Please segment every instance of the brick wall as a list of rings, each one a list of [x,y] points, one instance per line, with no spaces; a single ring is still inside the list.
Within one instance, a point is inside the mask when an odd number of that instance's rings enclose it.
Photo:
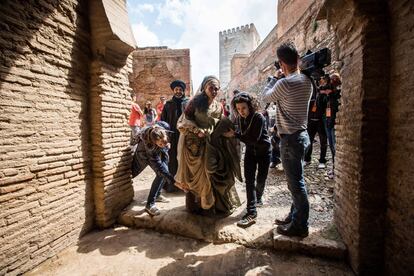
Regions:
[[[130,165],[132,158],[129,146],[130,129],[128,125],[128,120],[130,109],[132,88],[129,87],[129,74],[132,74],[132,57],[130,56],[125,67],[120,68],[114,67],[101,60],[93,60],[91,68],[91,88],[90,95],[91,99],[90,103],[91,117],[91,135],[93,158],[93,171],[94,191],[96,211],[96,220],[99,227],[107,227],[112,225],[123,208],[131,202],[134,193],[131,180]]]
[[[386,195],[386,171],[388,111],[387,105],[388,99],[389,49],[385,2],[367,1],[332,1],[328,3],[329,7],[326,14],[331,15],[336,12],[335,16],[328,16],[329,21],[334,27],[334,31],[337,36],[337,42],[339,58],[344,64],[341,72],[343,80],[341,110],[338,115],[337,136],[337,145],[335,199],[335,221],[342,237],[348,248],[350,261],[353,268],[358,274],[383,274]]]
[[[132,74],[132,57],[131,53],[135,47],[135,42],[127,18],[126,3],[122,0],[90,1],[91,43],[93,56],[90,73],[90,108],[91,142],[94,199],[96,211],[96,221],[98,226],[102,228],[111,226],[116,220],[122,209],[131,202],[134,194],[132,185],[130,169],[131,155],[129,145],[130,129],[128,125],[128,119],[130,111],[132,89],[129,85]]]
[[[169,49],[166,47],[148,47],[146,48],[139,48],[133,52],[133,73],[131,81],[134,91],[138,96],[139,103],[143,109],[146,101],[148,100],[152,101],[154,107],[159,101],[160,96],[165,96],[168,100],[172,95],[170,84],[174,79],[182,79],[187,85],[186,94],[189,96],[191,92],[190,57],[190,49]]]
[[[242,65],[243,69],[230,80],[228,92],[236,89],[240,89],[255,93],[259,92],[263,87],[264,83],[269,75],[273,74],[275,69],[273,65],[276,58],[276,49],[282,43],[288,41],[294,42],[300,54],[304,54],[308,50],[314,51],[327,46],[332,52],[332,66],[326,69],[328,70],[339,69],[341,65],[338,61],[338,55],[337,48],[335,44],[334,33],[330,29],[326,20],[317,20],[318,11],[321,6],[323,1],[317,0],[310,5],[307,10],[301,13],[301,16],[296,18],[296,24],[290,27],[289,30],[285,31],[282,36],[278,36],[279,30],[279,24],[272,30],[264,40],[251,54],[247,61]],[[293,23],[292,17],[289,15],[289,22]],[[293,0],[292,4],[297,3]],[[291,7],[285,7],[287,10]]]
[[[88,115],[87,101],[89,85],[89,29],[87,15],[87,3],[83,1],[60,1],[1,1],[0,10],[0,104],[0,274],[20,274],[52,256],[67,246],[76,242],[78,237],[92,228],[94,219],[94,212],[90,174]]]
[[[232,57],[231,62],[231,78],[235,77],[235,76],[241,72],[244,67],[245,63],[249,57],[249,55],[247,54],[236,54]]]
[[[278,36],[282,36],[292,27],[297,24],[297,19],[301,17],[308,9],[312,3],[317,0],[279,0],[277,10],[277,21],[278,27],[277,32]]]
[[[414,2],[407,0],[388,0],[390,12],[391,70],[389,104],[390,114],[389,121],[388,190],[388,209],[387,216],[389,229],[387,233],[386,244],[386,263],[388,275],[414,275],[414,214],[413,210],[414,190],[412,185],[414,176],[413,158],[414,144],[412,137],[414,127],[413,114],[414,99],[413,95],[414,87],[413,71],[414,67]]]

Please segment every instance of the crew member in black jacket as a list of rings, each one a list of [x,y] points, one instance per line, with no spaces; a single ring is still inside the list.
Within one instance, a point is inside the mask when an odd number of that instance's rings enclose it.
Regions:
[[[179,132],[176,127],[179,118],[183,112],[187,103],[188,103],[188,99],[185,95],[186,84],[181,80],[174,80],[170,85],[171,90],[174,94],[172,98],[166,102],[162,111],[161,116],[161,121],[167,122],[170,127],[170,133],[169,137],[171,146],[169,150],[169,164],[168,162],[169,171],[172,175],[176,174],[178,166],[177,155],[177,146],[179,138]],[[173,192],[178,191],[178,188],[173,185],[173,183],[167,183],[163,186],[166,192]]]

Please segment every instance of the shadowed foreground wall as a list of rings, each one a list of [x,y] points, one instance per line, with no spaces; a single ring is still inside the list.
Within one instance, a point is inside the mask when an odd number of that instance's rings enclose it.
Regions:
[[[0,202],[0,274],[19,274],[31,268],[77,241],[78,237],[92,228],[94,220],[94,209],[91,185],[88,118],[89,62],[89,27],[86,1],[50,1],[2,1],[0,8],[0,45],[1,49],[0,60]]]
[[[131,38],[124,0],[82,1],[71,0],[59,1],[49,0],[45,1],[2,1],[0,8],[0,175],[0,275],[6,274],[15,275],[23,273],[77,241],[79,237],[93,228],[95,221],[99,227],[111,226],[124,206],[130,202],[133,196],[129,164],[131,158],[128,144],[130,131],[127,122],[130,105],[129,75],[132,71],[132,60],[127,58],[135,43]],[[89,7],[92,3],[95,14],[91,15]],[[100,28],[91,28],[98,20]],[[92,42],[99,46],[99,50],[91,46]]]

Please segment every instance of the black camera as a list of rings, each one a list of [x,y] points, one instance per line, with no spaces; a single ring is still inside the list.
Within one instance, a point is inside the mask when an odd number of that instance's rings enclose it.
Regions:
[[[300,66],[301,72],[315,79],[319,79],[321,76],[325,75],[323,68],[331,64],[331,53],[330,49],[326,48],[324,48],[316,52],[314,52],[308,51],[305,56],[301,57],[301,61]]]
[[[274,63],[274,65],[278,71],[280,68],[281,68],[278,60],[277,59]]]

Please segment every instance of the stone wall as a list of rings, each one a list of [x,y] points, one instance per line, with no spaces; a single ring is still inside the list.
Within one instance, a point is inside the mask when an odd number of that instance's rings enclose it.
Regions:
[[[289,29],[297,24],[297,19],[301,17],[307,11],[310,6],[316,0],[279,0],[277,8],[277,26],[278,24],[277,35],[280,37],[284,35]]]
[[[2,50],[0,54],[0,205],[0,275],[7,274],[14,275],[23,273],[77,241],[80,236],[92,229],[96,220],[99,227],[107,227],[113,224],[121,210],[132,200],[133,194],[129,165],[130,161],[128,116],[130,107],[130,95],[129,78],[132,71],[132,59],[127,57],[135,46],[127,23],[125,1],[121,0],[83,1],[69,0],[61,1],[3,1],[0,7],[0,43]]]
[[[327,1],[328,8],[325,13],[332,24],[336,35],[339,55],[339,59],[343,61],[342,76],[343,80],[342,91],[342,105],[338,116],[337,135],[337,151],[335,197],[336,201],[335,210],[335,221],[342,237],[348,248],[350,261],[353,268],[358,274],[365,274],[369,275],[380,274],[384,273],[384,249],[386,196],[388,106],[389,47],[386,16],[387,12],[385,1],[379,3],[375,1],[349,1]],[[335,17],[330,16],[333,12],[337,12]]]
[[[130,129],[128,125],[128,120],[130,109],[130,102],[132,90],[129,85],[132,72],[132,57],[131,53],[135,47],[135,41],[128,20],[125,0],[103,0],[101,1],[91,1],[89,12],[92,32],[91,43],[93,56],[90,73],[91,78],[90,89],[90,105],[91,143],[94,196],[97,226],[102,228],[111,226],[116,220],[122,209],[130,203],[134,195],[130,170],[131,155],[129,145]]]
[[[414,63],[414,2],[407,0],[393,0],[388,2],[390,13],[391,69],[389,103],[390,114],[389,119],[388,172],[388,199],[387,224],[389,228],[386,237],[386,258],[387,274],[392,275],[414,275],[414,213],[413,209],[414,195],[413,183],[414,173],[414,154],[414,142],[412,138],[412,134],[414,127],[414,115],[413,111],[414,101],[413,93],[414,89],[414,81],[413,77]]]
[[[59,252],[64,248],[78,240],[79,236],[92,229],[94,222],[94,210],[91,184],[88,119],[89,63],[89,27],[86,1],[2,1],[0,8],[0,43],[1,47],[0,62],[0,179],[0,274],[20,274]]]
[[[253,23],[251,24],[223,31],[219,33],[219,77],[222,89],[226,90],[226,88],[229,83],[231,79],[231,60],[235,54],[249,54],[259,45],[260,41],[260,37]]]
[[[247,54],[236,54],[232,57],[231,62],[231,78],[232,78],[239,74],[243,69],[246,62],[249,57],[249,55]]]
[[[308,50],[316,51],[327,46],[332,52],[332,65],[325,71],[338,70],[342,64],[338,60],[338,52],[335,44],[334,33],[330,30],[326,19],[318,20],[317,15],[323,1],[317,0],[312,3],[305,12],[303,12],[301,17],[297,18],[296,24],[290,27],[288,31],[284,32],[282,36],[278,36],[280,25],[275,26],[261,44],[253,51],[248,59],[242,66],[243,68],[240,73],[234,76],[229,83],[229,91],[239,89],[255,93],[259,92],[263,86],[268,76],[274,73],[275,68],[273,64],[276,59],[276,49],[282,42],[292,41],[295,45],[302,56]]]
[[[121,210],[130,203],[134,195],[131,178],[130,167],[132,158],[129,146],[130,129],[128,125],[128,121],[130,110],[132,88],[129,87],[129,75],[132,74],[132,57],[131,55],[126,66],[120,68],[112,66],[98,59],[93,61],[91,68],[91,89],[90,93],[91,127],[91,137],[93,157],[93,168],[94,194],[96,213],[96,222],[99,227],[107,227],[114,224]]]
[[[188,97],[191,94],[192,88],[191,80],[190,49],[169,49],[166,47],[148,47],[146,48],[139,48],[133,52],[133,74],[131,80],[132,86],[138,97],[139,102],[142,108],[144,108],[145,102],[148,100],[152,101],[154,107],[159,101],[160,96],[165,96],[168,100],[172,95],[170,84],[174,79],[182,79],[187,85],[186,93]]]

